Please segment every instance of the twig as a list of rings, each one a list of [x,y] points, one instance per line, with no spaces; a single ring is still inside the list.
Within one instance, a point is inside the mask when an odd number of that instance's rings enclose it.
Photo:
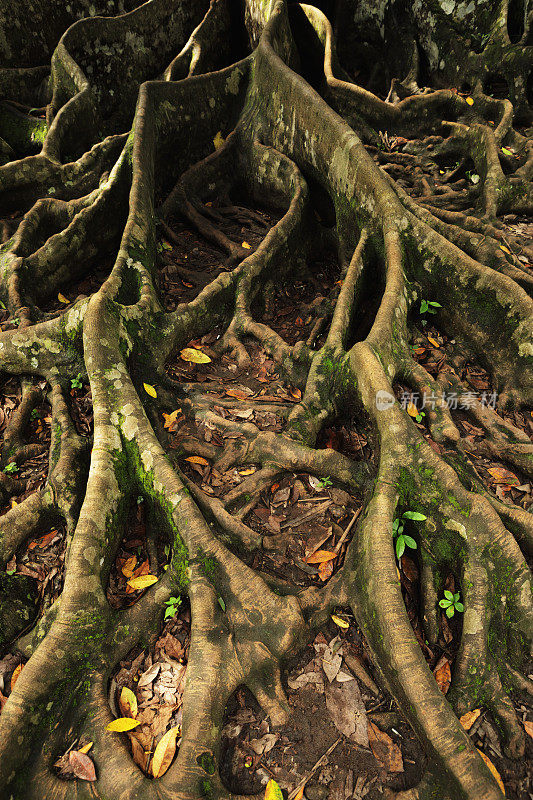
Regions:
[[[333,552],[338,554],[342,545],[346,539],[357,519],[361,512],[362,508],[358,508],[354,513],[350,521],[338,542],[334,548]]]
[[[294,800],[302,788],[304,788],[306,784],[315,773],[323,764],[331,753],[344,737],[340,736],[335,742],[321,757],[310,771],[297,786],[288,796],[288,800]]]

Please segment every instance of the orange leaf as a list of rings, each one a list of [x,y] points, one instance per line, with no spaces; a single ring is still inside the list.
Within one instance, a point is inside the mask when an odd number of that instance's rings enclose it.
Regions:
[[[23,664],[19,664],[15,669],[12,674],[10,685],[10,687],[11,691],[12,691],[21,672],[23,667]]]
[[[518,478],[511,472],[507,469],[498,467],[497,467],[487,469],[493,479],[493,483],[508,485],[517,485],[520,483]]]
[[[300,400],[302,396],[301,390],[297,388],[292,388],[290,389],[290,393],[294,399]]]
[[[182,412],[180,407],[169,414],[163,412],[162,415],[165,421],[164,424],[164,428],[172,430],[173,426],[177,419],[178,414]]]
[[[443,693],[446,694],[451,684],[451,668],[450,663],[443,655],[436,666],[433,673],[438,686]]]
[[[503,782],[499,773],[494,765],[487,755],[486,755],[478,748],[476,748],[486,764],[488,768],[494,777],[500,788],[505,797],[505,788]]]
[[[311,564],[320,564],[325,563],[334,559],[337,557],[337,553],[332,551],[322,550],[318,550],[312,554],[306,559],[306,563]]]
[[[325,581],[332,575],[333,571],[333,564],[332,560],[327,562],[320,563],[318,568],[320,580]]]
[[[438,348],[440,347],[440,345],[438,341],[435,338],[428,335],[427,337],[429,342],[434,346]]]
[[[411,402],[410,402],[407,407],[407,411],[410,416],[412,417],[416,417],[419,413],[417,408],[415,404]]]
[[[204,466],[208,466],[209,462],[204,458],[200,456],[190,456],[185,459],[187,462]]]
[[[476,709],[466,713],[460,717],[460,722],[464,729],[468,731],[479,717],[481,713],[481,709]]]
[[[244,241],[242,243],[242,247],[245,249],[252,249],[252,247],[248,242]]]
[[[124,576],[129,578],[133,576],[137,560],[135,556],[130,556],[125,562],[122,567],[121,571]]]
[[[247,400],[252,395],[241,390],[235,389],[229,389],[225,392],[227,396],[233,397],[241,401]]]
[[[533,737],[533,722],[525,720],[523,724],[526,732],[532,739]]]

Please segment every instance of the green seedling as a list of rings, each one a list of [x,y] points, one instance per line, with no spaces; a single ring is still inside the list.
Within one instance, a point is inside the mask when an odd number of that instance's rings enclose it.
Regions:
[[[4,467],[4,473],[8,474],[12,474],[17,472],[18,471],[18,467],[15,462],[11,462]]]
[[[459,601],[460,595],[460,591],[454,594],[448,590],[444,590],[444,597],[439,602],[439,606],[444,609],[447,617],[451,619],[456,611],[460,613],[464,612],[464,605]]]
[[[319,479],[321,485],[325,488],[332,486],[332,482],[330,477],[329,476],[325,476],[325,477]]]
[[[170,597],[165,603],[166,607],[164,616],[164,620],[174,617],[177,611],[180,606],[182,601],[180,596],[176,597]]]
[[[437,313],[435,309],[438,308],[442,308],[441,304],[435,301],[430,301],[423,299],[421,301],[419,314],[429,313],[433,314]]]
[[[78,373],[76,377],[72,379],[71,380],[71,388],[74,389],[78,389],[82,388],[83,383],[82,382],[82,374]]]
[[[395,549],[397,558],[400,559],[404,552],[406,547],[413,549],[417,549],[417,543],[412,537],[404,533],[404,520],[420,521],[427,520],[426,516],[418,512],[411,511],[407,511],[403,513],[401,518],[396,518],[393,523],[393,536],[395,540]]]

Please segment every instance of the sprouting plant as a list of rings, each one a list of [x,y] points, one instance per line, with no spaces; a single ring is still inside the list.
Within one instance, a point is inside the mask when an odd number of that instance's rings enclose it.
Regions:
[[[404,552],[406,547],[413,549],[417,549],[417,543],[412,537],[404,533],[404,520],[422,521],[427,519],[427,517],[419,512],[407,511],[403,513],[401,518],[396,518],[393,523],[393,536],[395,540],[395,549],[397,558],[400,559]]]
[[[448,590],[444,590],[444,597],[439,602],[439,606],[444,609],[447,617],[450,618],[454,616],[455,611],[462,613],[464,610],[464,606],[459,600],[460,596],[460,592],[455,593],[455,594]]]
[[[82,382],[82,374],[78,373],[76,377],[72,379],[71,380],[71,388],[73,389],[77,389],[82,388],[83,383]]]
[[[161,253],[165,250],[172,250],[172,245],[165,241],[163,241],[158,243],[157,248],[158,252]]]
[[[18,466],[13,461],[5,466],[3,472],[9,474],[16,473],[18,470]]]
[[[12,321],[13,324],[18,327],[20,323],[20,318],[18,317],[14,317]]]
[[[433,314],[437,313],[435,309],[438,308],[442,308],[441,304],[435,301],[429,301],[422,298],[420,306],[420,314],[429,313]]]
[[[30,418],[33,422],[34,421],[39,418],[39,413],[38,409],[35,408],[31,410]]]
[[[324,488],[326,488],[332,486],[332,482],[330,476],[326,476],[324,477],[319,479],[319,481]]]
[[[416,422],[419,423],[422,421],[423,417],[425,417],[425,412],[419,410],[415,417]]]
[[[180,606],[182,601],[180,596],[176,597],[171,596],[165,603],[166,607],[164,617],[165,620],[174,617],[177,611]]]

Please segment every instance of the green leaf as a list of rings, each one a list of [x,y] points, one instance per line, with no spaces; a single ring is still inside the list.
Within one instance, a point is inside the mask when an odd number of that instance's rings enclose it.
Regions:
[[[451,601],[443,598],[439,602],[439,606],[442,608],[448,608],[452,603]]]
[[[446,610],[445,612],[447,617],[451,619],[454,615],[455,610],[453,605],[450,605]]]
[[[422,314],[427,312],[429,306],[426,300],[422,300],[421,302],[420,309],[420,313]]]
[[[455,608],[458,612],[463,613],[464,611],[464,605],[460,602],[456,602],[455,604]]]
[[[283,800],[283,795],[281,790],[279,786],[275,780],[270,779],[267,784],[265,792],[264,800]]]
[[[11,575],[15,574],[16,570],[14,569],[10,569],[12,570],[6,570],[6,574],[11,576]]]
[[[8,474],[17,472],[18,471],[18,467],[15,462],[10,462],[12,463],[7,464],[4,469],[3,471]]]
[[[505,147],[502,147],[501,150],[505,155],[512,156],[514,155],[512,151]]]
[[[406,519],[408,519],[416,521],[423,521],[427,519],[428,518],[424,515],[418,512],[410,511],[405,511],[402,516]]]
[[[227,610],[226,609],[226,605],[225,602],[222,597],[219,596],[217,599],[218,599],[218,602],[223,611]]]
[[[393,531],[395,531],[397,530],[400,523],[400,519],[396,518],[393,523],[392,527]]]
[[[458,601],[460,597],[460,592],[458,592],[453,595],[455,601]]]
[[[454,596],[452,592],[448,590],[444,590],[444,594],[445,598],[451,601],[453,601],[454,600]]]
[[[403,536],[406,546],[412,549],[417,549],[417,543],[411,536],[404,534]]]
[[[398,559],[402,556],[405,550],[405,542],[404,537],[403,535],[399,535],[396,541],[396,554]]]

